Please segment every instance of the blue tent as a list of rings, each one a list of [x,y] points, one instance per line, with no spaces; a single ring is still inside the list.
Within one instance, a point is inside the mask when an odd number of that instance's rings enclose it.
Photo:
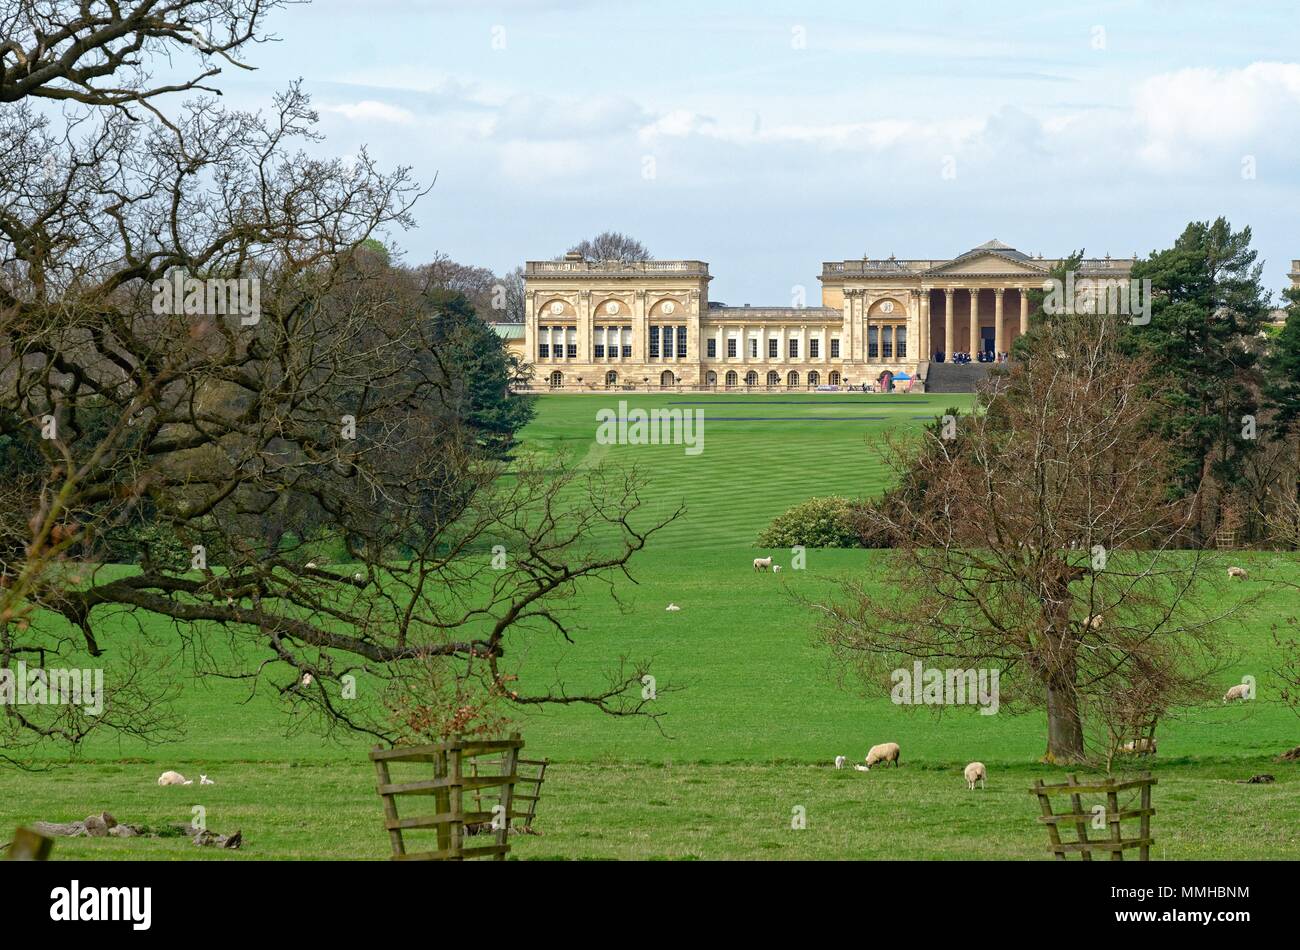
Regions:
[[[903,380],[910,380],[914,377],[904,372],[901,372],[893,376],[894,381]]]

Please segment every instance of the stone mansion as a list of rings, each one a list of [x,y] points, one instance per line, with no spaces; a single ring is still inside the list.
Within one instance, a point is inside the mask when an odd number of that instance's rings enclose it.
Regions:
[[[951,365],[955,354],[995,361],[1028,326],[1029,290],[1041,288],[1056,260],[1032,256],[993,240],[948,260],[852,259],[822,264],[820,307],[727,306],[709,303],[709,264],[697,260],[587,261],[573,254],[560,261],[528,261],[525,268],[526,321],[522,340],[511,341],[516,352],[531,367],[533,388],[575,391],[612,388],[807,389],[868,385],[877,388],[913,387],[945,372],[976,368]],[[1084,259],[1077,272],[1079,276],[1126,279],[1132,260]]]

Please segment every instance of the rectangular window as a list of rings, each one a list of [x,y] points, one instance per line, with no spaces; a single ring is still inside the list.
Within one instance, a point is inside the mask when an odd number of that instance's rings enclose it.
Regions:
[[[793,338],[788,341],[788,349],[790,359],[798,358],[799,352],[799,339]]]
[[[659,327],[653,325],[650,329],[650,347],[649,354],[651,358],[655,358],[659,356]]]
[[[737,354],[737,341],[734,337],[727,340],[727,356],[730,358],[735,358]]]
[[[750,358],[757,358],[759,354],[758,351],[759,343],[757,337],[752,337],[750,340]]]
[[[905,326],[898,326],[895,331],[895,345],[896,355],[900,358],[906,358],[907,354],[907,332]]]
[[[893,354],[892,351],[892,328],[884,328],[882,331],[882,354],[883,358],[891,358]]]
[[[873,326],[868,329],[868,358],[877,358],[879,354],[878,347],[878,343],[879,327]]]
[[[538,343],[538,354],[539,358],[549,358],[549,345],[546,343]]]
[[[685,358],[687,355],[687,338],[685,326],[677,326],[677,351],[676,355],[680,358]]]
[[[819,338],[811,338],[809,341],[809,357],[815,359],[819,358],[820,342]]]
[[[567,346],[567,359],[575,359],[577,356],[577,343],[569,343]]]
[[[600,343],[596,343],[594,346],[594,357],[599,359],[604,357],[604,344]]]
[[[769,358],[775,359],[779,357],[779,341],[775,338],[769,339],[768,354]]]
[[[632,344],[624,344],[622,347],[622,356],[625,358],[630,358],[632,355]]]
[[[716,345],[717,341],[713,338],[709,338],[706,342],[706,349],[707,357],[712,358],[716,358]]]
[[[837,338],[833,338],[830,345],[831,347],[830,353],[831,357],[836,359],[840,357],[840,340]]]

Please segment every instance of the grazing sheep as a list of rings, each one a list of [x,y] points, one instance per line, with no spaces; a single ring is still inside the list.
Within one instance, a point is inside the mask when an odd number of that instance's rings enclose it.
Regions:
[[[780,572],[782,568],[779,564],[773,566],[773,572]]]
[[[314,679],[311,673],[304,673],[301,680],[302,685],[309,686],[313,683]]]
[[[1154,739],[1140,738],[1142,739],[1132,740],[1120,747],[1121,751],[1132,754],[1156,754],[1157,750],[1157,744]]]
[[[667,611],[679,611],[681,608],[674,603],[670,603],[665,609]]]
[[[835,756],[834,764],[836,769],[842,769],[847,761],[846,756],[842,755]]]
[[[1230,688],[1223,696],[1223,703],[1234,701],[1240,701],[1249,699],[1250,687],[1245,683],[1241,683]]]
[[[188,780],[181,774],[175,771],[170,770],[163,773],[159,778],[157,783],[159,786],[182,785],[188,785],[192,784],[192,780]]]
[[[753,566],[755,571],[766,571],[772,564],[772,557],[771,556],[764,558],[755,558],[753,561]]]
[[[890,742],[872,746],[866,757],[866,766],[855,766],[862,771],[869,771],[872,766],[885,762],[892,762],[897,768],[900,764],[900,746],[896,743]]]
[[[1229,578],[1233,578],[1248,579],[1248,572],[1243,568],[1236,566],[1232,566],[1227,569],[1227,574]]]
[[[213,785],[216,783],[212,780],[205,774],[201,774],[200,779],[200,785]]]
[[[969,790],[974,790],[977,781],[982,788],[986,787],[986,782],[987,774],[985,765],[980,762],[971,762],[964,768],[964,776]]]

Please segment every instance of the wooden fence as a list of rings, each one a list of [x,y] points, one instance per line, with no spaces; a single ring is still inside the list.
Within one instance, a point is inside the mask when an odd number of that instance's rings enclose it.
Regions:
[[[54,843],[53,839],[25,827],[18,827],[12,840],[5,848],[4,860],[15,861],[44,861],[49,859]]]
[[[519,778],[517,774],[518,755],[525,742],[515,734],[504,740],[461,740],[424,746],[387,749],[376,747],[369,753],[375,768],[394,860],[457,860],[488,857],[503,861],[510,847],[508,838],[513,811],[513,789]],[[399,815],[398,797],[415,796],[433,800],[433,813],[408,817]],[[431,775],[412,781],[395,781],[392,766],[413,764],[432,765]],[[404,835],[412,831],[434,832],[437,845],[431,850],[410,851]],[[466,810],[465,792],[471,792],[475,801],[487,789],[497,789],[492,810]],[[478,828],[486,825],[494,843],[466,847],[467,826]],[[491,756],[496,769],[480,769],[477,758]]]
[[[1149,861],[1152,842],[1150,819],[1155,813],[1151,801],[1151,788],[1158,781],[1145,771],[1137,779],[1121,781],[1111,779],[1082,785],[1072,773],[1064,784],[1047,785],[1039,778],[1030,792],[1037,795],[1042,813],[1037,820],[1047,826],[1051,848],[1057,860],[1066,860],[1069,854],[1078,853],[1083,861],[1091,861],[1093,852],[1108,852],[1112,861],[1122,861],[1125,850],[1139,848],[1139,860]],[[1120,792],[1135,792],[1140,806],[1135,809],[1122,809],[1119,800]],[[1053,813],[1052,798],[1069,795],[1071,807],[1069,812]],[[1140,823],[1137,838],[1124,838],[1122,822],[1135,819]],[[1085,795],[1105,795],[1105,804],[1086,810],[1081,799]],[[1075,827],[1076,841],[1062,840],[1061,828]],[[1090,827],[1103,833],[1104,837],[1090,838],[1088,832]]]
[[[518,759],[516,765],[517,779],[512,802],[522,803],[520,810],[511,812],[512,830],[527,834],[539,834],[532,827],[550,759]],[[489,812],[494,805],[500,804],[499,799],[480,788],[474,791],[476,810]],[[471,764],[471,775],[478,776],[479,760],[475,759]],[[475,828],[471,833],[477,833],[479,829]]]

